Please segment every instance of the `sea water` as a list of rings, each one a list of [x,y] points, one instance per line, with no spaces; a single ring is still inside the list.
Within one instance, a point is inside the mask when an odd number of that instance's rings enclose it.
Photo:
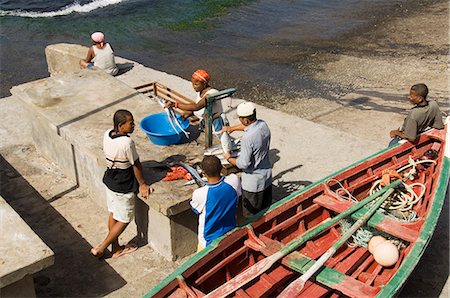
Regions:
[[[318,49],[329,46],[331,41],[335,43],[344,36],[373,22],[377,12],[385,11],[406,2],[406,0],[264,0],[257,1],[243,0],[225,0],[221,1],[205,0],[161,1],[138,0],[0,0],[0,97],[8,96],[10,88],[14,85],[48,76],[44,50],[48,44],[66,42],[90,46],[90,33],[102,30],[118,55],[138,62],[152,68],[175,74],[188,79],[195,69],[202,68],[211,73],[213,85],[217,88],[237,88],[239,97],[263,103],[271,101],[273,94],[283,92],[287,95],[309,88],[318,82],[310,78],[304,68],[305,59]]]

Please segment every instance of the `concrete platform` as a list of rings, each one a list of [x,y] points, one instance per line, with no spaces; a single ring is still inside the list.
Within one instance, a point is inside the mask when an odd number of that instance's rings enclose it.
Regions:
[[[4,196],[19,206],[21,214],[33,228],[57,255],[54,266],[33,275],[38,296],[62,297],[70,293],[74,296],[85,297],[101,296],[114,297],[140,297],[174,270],[184,259],[173,262],[163,260],[157,252],[146,246],[123,258],[98,261],[89,255],[90,247],[101,242],[107,229],[105,208],[95,203],[99,198],[90,196],[82,185],[74,190],[73,183],[61,174],[61,165],[35,151],[31,137],[31,121],[25,115],[23,102],[17,95],[1,99],[0,110],[3,121],[0,125],[0,135],[3,140],[0,144],[1,154],[19,173],[12,173],[3,166],[1,172],[6,171],[6,177],[1,183],[3,191],[12,195]],[[339,110],[335,109],[334,114],[325,109],[316,109],[318,115],[327,117],[322,125],[296,117],[258,107],[260,116],[269,122],[273,132],[272,154],[274,165],[274,188],[278,197],[289,191],[297,189],[361,158],[384,146],[388,137],[385,133],[374,134],[372,121],[379,119],[379,114],[366,114],[360,117],[362,109],[350,109],[345,106]],[[422,296],[448,297],[448,262],[433,263],[440,254],[435,252],[448,252],[448,205],[443,210],[438,228],[429,247],[406,287],[405,292],[422,293]],[[192,89],[188,81],[118,57],[117,62],[135,65],[132,69],[116,77],[126,85],[134,86],[148,82],[147,78],[156,78],[179,91],[185,88],[187,95]],[[396,109],[388,109],[385,118],[391,121],[387,128],[396,127],[403,118]],[[121,237],[120,241],[126,243],[135,236],[136,226],[132,223]],[[359,119],[366,124],[366,128],[362,127],[356,137],[353,129],[354,119]],[[361,92],[349,94],[349,98],[361,98]],[[87,49],[79,46],[83,53],[72,62],[84,56]],[[430,263],[437,273],[429,276]],[[370,101],[375,100],[373,94],[369,94]],[[143,132],[136,130],[134,138]],[[79,72],[77,64],[72,70]],[[398,98],[402,98],[402,92],[398,92]],[[232,106],[236,106],[237,100],[233,100]],[[358,104],[368,105],[358,100]],[[32,185],[36,190],[30,191]],[[333,123],[328,122],[333,117]]]
[[[37,149],[59,165],[78,185],[87,187],[96,203],[105,208],[104,189],[101,179],[105,168],[102,150],[102,137],[105,130],[112,127],[112,115],[118,109],[129,109],[134,115],[137,123],[145,116],[161,111],[160,107],[147,97],[135,91],[134,86],[157,81],[191,98],[194,94],[190,82],[181,78],[148,68],[131,61],[124,61],[124,65],[133,65],[132,69],[114,78],[98,70],[63,71],[65,65],[51,77],[17,86],[11,89],[11,93],[23,102],[28,118],[32,120],[33,136]],[[258,117],[267,121],[272,132],[271,159],[273,163],[274,187],[274,197],[278,199],[368,155],[381,148],[377,143],[354,137],[346,133],[283,113],[258,106]],[[183,181],[165,182],[160,181],[165,174],[164,163],[169,160],[181,158],[189,162],[200,160],[203,152],[203,136],[199,136],[200,146],[193,142],[187,144],[164,147],[153,145],[138,126],[133,136],[144,167],[145,176],[157,191],[147,200],[140,202],[137,207],[136,221],[140,236],[148,241],[155,250],[168,259],[173,259],[191,254],[196,248],[196,217],[190,210],[188,203],[195,186],[183,186]],[[56,45],[46,49],[48,62],[53,53],[80,51],[79,47]],[[239,123],[234,109],[243,100],[234,98],[226,103],[231,124]]]
[[[32,278],[33,274],[42,270],[54,264],[54,253],[34,232],[5,200],[0,195],[0,225],[1,229],[0,238],[0,292],[2,297],[35,297],[34,283]]]

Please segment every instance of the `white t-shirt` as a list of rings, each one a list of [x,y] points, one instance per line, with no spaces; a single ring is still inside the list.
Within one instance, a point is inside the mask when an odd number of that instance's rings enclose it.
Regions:
[[[135,144],[131,137],[127,135],[119,136],[111,136],[112,129],[110,129],[105,132],[103,140],[103,148],[106,160],[106,164],[108,168],[122,169],[126,169],[132,166],[139,156],[135,147]]]

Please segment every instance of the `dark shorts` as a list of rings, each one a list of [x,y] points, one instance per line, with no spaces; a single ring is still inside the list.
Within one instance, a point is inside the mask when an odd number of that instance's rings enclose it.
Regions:
[[[249,192],[245,190],[242,190],[242,198],[243,212],[245,217],[249,217],[253,215],[270,206],[272,201],[272,184],[264,190],[259,192]]]

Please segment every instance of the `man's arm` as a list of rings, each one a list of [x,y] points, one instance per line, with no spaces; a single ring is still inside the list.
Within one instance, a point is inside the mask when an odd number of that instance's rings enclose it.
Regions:
[[[393,130],[391,131],[390,132],[390,137],[393,138],[397,136],[403,139],[407,139],[408,141],[413,142],[415,141],[415,138],[408,138],[406,134],[404,132],[397,130]]]
[[[239,125],[231,126],[223,126],[222,130],[219,132],[221,133],[228,132],[226,133],[231,133],[235,131],[244,131],[245,127],[245,125],[241,124],[237,124]]]
[[[143,197],[145,199],[153,192],[153,188],[146,184],[145,180],[143,175],[142,166],[138,158],[134,163],[133,168],[134,174],[138,182],[139,186],[139,195]]]
[[[244,170],[248,168],[251,165],[252,151],[250,144],[248,144],[246,140],[241,140],[241,149],[238,158],[235,158],[231,157],[229,153],[224,153],[223,155],[226,160],[231,164],[237,166],[239,169]]]
[[[90,47],[88,51],[87,56],[85,60],[88,63],[90,63],[95,56],[94,52],[93,47]]]

